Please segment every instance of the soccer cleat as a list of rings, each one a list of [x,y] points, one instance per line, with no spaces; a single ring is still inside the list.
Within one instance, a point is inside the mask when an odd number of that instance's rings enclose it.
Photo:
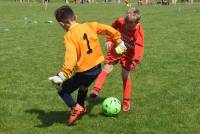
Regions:
[[[67,122],[67,123],[69,126],[73,124],[78,118],[79,116],[86,112],[86,108],[83,107],[78,104],[76,104],[76,106],[72,108],[70,114],[71,114]]]
[[[129,112],[130,110],[130,100],[128,99],[124,100],[126,99],[123,100],[122,111],[125,112]]]
[[[95,87],[91,90],[90,97],[95,98],[99,95],[99,91],[101,91],[97,88]]]

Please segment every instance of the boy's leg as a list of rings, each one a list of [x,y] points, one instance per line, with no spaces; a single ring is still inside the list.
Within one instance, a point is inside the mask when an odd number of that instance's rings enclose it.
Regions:
[[[127,112],[130,111],[130,106],[131,90],[131,83],[130,72],[135,70],[135,64],[134,60],[133,60],[125,55],[126,56],[122,57],[121,61],[122,67],[122,72],[123,88],[123,103],[122,110],[123,112]]]
[[[96,78],[97,77],[99,73],[95,75],[87,75],[81,74],[79,77],[79,81],[81,86],[78,87],[80,87],[78,92],[77,101],[78,104],[75,104],[79,106],[77,106],[72,110],[71,115],[68,121],[68,125],[74,124],[72,123],[76,121],[76,120],[81,114],[86,112],[86,109],[84,105],[84,102],[87,95],[87,89]]]
[[[67,122],[68,125],[71,125],[79,116],[80,115],[83,113],[84,113],[84,108],[78,104],[74,101],[71,95],[72,92],[79,88],[80,84],[79,79],[79,75],[77,74],[72,77],[73,78],[68,79],[62,83],[64,84],[61,85],[61,90],[57,92],[64,101],[71,109],[71,114],[69,120]]]
[[[96,80],[95,86],[94,87],[91,91],[90,95],[91,97],[95,97],[98,96],[99,93],[102,88],[109,73],[112,72],[113,68],[114,65],[112,64],[105,64],[104,68],[100,74],[98,76]]]
[[[85,108],[84,107],[84,103],[87,93],[87,89],[96,78],[99,74],[101,70],[101,65],[97,65],[97,66],[85,72],[80,73],[76,73],[74,83],[71,84],[75,85],[74,84],[78,86],[80,88],[78,93],[77,100],[78,104],[77,102],[76,107],[73,108],[69,119],[68,121],[68,125],[74,124],[72,123],[75,122],[80,115],[86,112]]]
[[[67,81],[64,81],[61,87],[61,89],[58,93],[60,96],[64,101],[70,108],[74,107],[76,104],[76,103],[71,96],[71,93],[78,89],[80,87],[79,74],[74,75],[72,78],[65,80]]]
[[[99,93],[102,88],[109,73],[111,73],[115,64],[118,63],[119,59],[120,59],[120,55],[117,55],[115,51],[115,47],[116,47],[114,43],[115,42],[110,42],[110,44],[107,49],[108,49],[107,55],[106,55],[104,68],[103,70],[99,75],[96,80],[95,86],[94,87],[91,91],[90,95],[91,97],[95,97],[98,96]]]
[[[71,95],[71,93],[80,87],[81,83],[80,76],[78,72],[77,74],[76,74],[71,78],[63,82],[61,89],[58,93],[60,96],[64,101],[71,109],[71,114],[68,121],[67,122],[68,125],[71,125],[81,114],[85,112],[85,111],[84,107],[83,107],[74,101]]]
[[[66,92],[62,90],[58,92],[59,96],[62,98],[65,103],[65,105],[66,103],[68,107],[73,108],[76,104],[76,103],[73,99],[70,93]]]
[[[123,104],[122,108],[123,112],[131,111],[130,110],[130,105],[131,91],[131,80],[129,75],[129,71],[128,71],[123,68],[122,69],[122,73],[123,87]]]
[[[86,97],[88,90],[88,88],[93,81],[95,80],[98,75],[98,74],[94,76],[87,75],[83,75],[79,73],[78,73],[72,77],[73,78],[68,79],[62,83],[61,90],[57,92],[64,101],[70,108],[74,107],[76,104],[76,103],[73,99],[71,95],[71,93],[79,88],[77,100],[77,104],[78,103],[83,106],[84,106],[84,101]]]
[[[86,95],[87,97],[88,88],[84,86],[81,86],[78,91],[77,102],[79,104],[84,107],[85,107],[84,103],[85,101]]]
[[[78,94],[77,101],[80,105],[84,106],[84,102],[87,95],[88,89],[88,88],[97,77],[99,75],[99,71],[98,74],[94,75],[83,75],[82,80],[81,78],[82,84],[82,85],[79,89]]]

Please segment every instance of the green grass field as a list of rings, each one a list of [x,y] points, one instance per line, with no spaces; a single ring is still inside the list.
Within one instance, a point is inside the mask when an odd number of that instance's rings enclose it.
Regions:
[[[120,76],[120,65],[116,66],[115,70],[109,77],[99,98],[92,103],[87,101],[89,113],[84,116],[71,127],[66,126],[66,121],[69,109],[58,96],[55,90],[47,78],[58,72],[63,62],[64,49],[63,40],[64,31],[59,27],[54,18],[53,14],[55,9],[63,3],[51,3],[46,11],[37,2],[31,5],[23,4],[24,5],[8,2],[0,2],[0,134],[65,134],[63,133],[98,134],[200,134],[200,32],[200,5],[195,4],[193,5],[161,6],[142,6],[138,8],[142,10],[142,22],[145,32],[145,52],[142,65],[131,75],[133,84],[132,101],[132,109],[130,113],[120,113],[118,117],[112,118],[101,116],[101,106],[102,100],[106,97],[113,96],[122,99],[122,82]],[[115,19],[123,15],[128,8],[124,5],[99,4],[89,5],[71,5],[75,10],[78,16],[79,22],[90,21],[96,21],[109,24]],[[39,23],[25,24],[24,17],[30,18]],[[48,24],[44,22],[49,20],[53,20],[54,24]],[[102,45],[105,49],[103,36],[101,38]],[[178,6],[181,12],[176,11]]]

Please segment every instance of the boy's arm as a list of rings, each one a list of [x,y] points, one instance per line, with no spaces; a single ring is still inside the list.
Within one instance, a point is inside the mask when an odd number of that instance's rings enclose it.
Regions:
[[[120,23],[119,23],[118,19],[116,20],[112,23],[112,27],[117,30],[118,30],[119,26]],[[108,42],[112,41],[112,38],[108,36],[107,38],[106,36],[106,42]]]
[[[94,23],[89,23],[89,24],[97,34],[100,34],[110,36],[114,42],[117,46],[115,49],[115,50],[117,54],[121,54],[125,52],[127,48],[126,47],[124,43],[121,39],[121,35],[119,31],[118,31],[112,27],[111,26],[99,23],[93,22]]]
[[[77,53],[76,48],[71,38],[67,37],[65,37],[65,43],[64,41],[66,49],[64,59],[64,63],[62,67],[62,71],[66,77],[71,77],[73,73],[75,65],[76,65],[77,61]]]
[[[120,21],[118,19],[116,20],[112,23],[112,27],[116,29],[118,29],[120,26]]]
[[[121,37],[121,36],[120,32],[115,29],[112,27],[108,25],[103,24],[94,22],[88,24],[92,27],[92,29],[96,31],[97,34],[105,35],[110,36],[115,43],[118,44],[121,42],[122,42]]]
[[[134,58],[136,62],[137,63],[141,63],[142,59],[142,57],[144,50],[144,35],[142,27],[141,26],[137,29],[139,30],[135,33],[136,40],[135,43],[135,47],[134,51],[135,49],[135,54]]]
[[[48,78],[48,80],[52,81],[53,83],[58,84],[58,88],[56,89],[60,90],[59,85],[59,84],[63,83],[63,82],[66,78],[67,77],[71,77],[73,73],[74,67],[76,65],[77,61],[77,57],[76,48],[74,44],[70,38],[69,37],[65,37],[65,45],[66,49],[65,53],[64,62],[62,69],[63,70],[56,75]]]

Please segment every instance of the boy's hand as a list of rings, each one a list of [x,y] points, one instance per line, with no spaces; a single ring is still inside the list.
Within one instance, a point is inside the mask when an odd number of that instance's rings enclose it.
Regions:
[[[123,54],[126,50],[127,49],[123,41],[120,43],[119,43],[115,49],[116,53],[119,54]]]
[[[58,73],[56,76],[49,77],[48,80],[49,80],[56,84],[60,84],[64,82],[63,81],[67,78],[65,77],[63,72]]]

